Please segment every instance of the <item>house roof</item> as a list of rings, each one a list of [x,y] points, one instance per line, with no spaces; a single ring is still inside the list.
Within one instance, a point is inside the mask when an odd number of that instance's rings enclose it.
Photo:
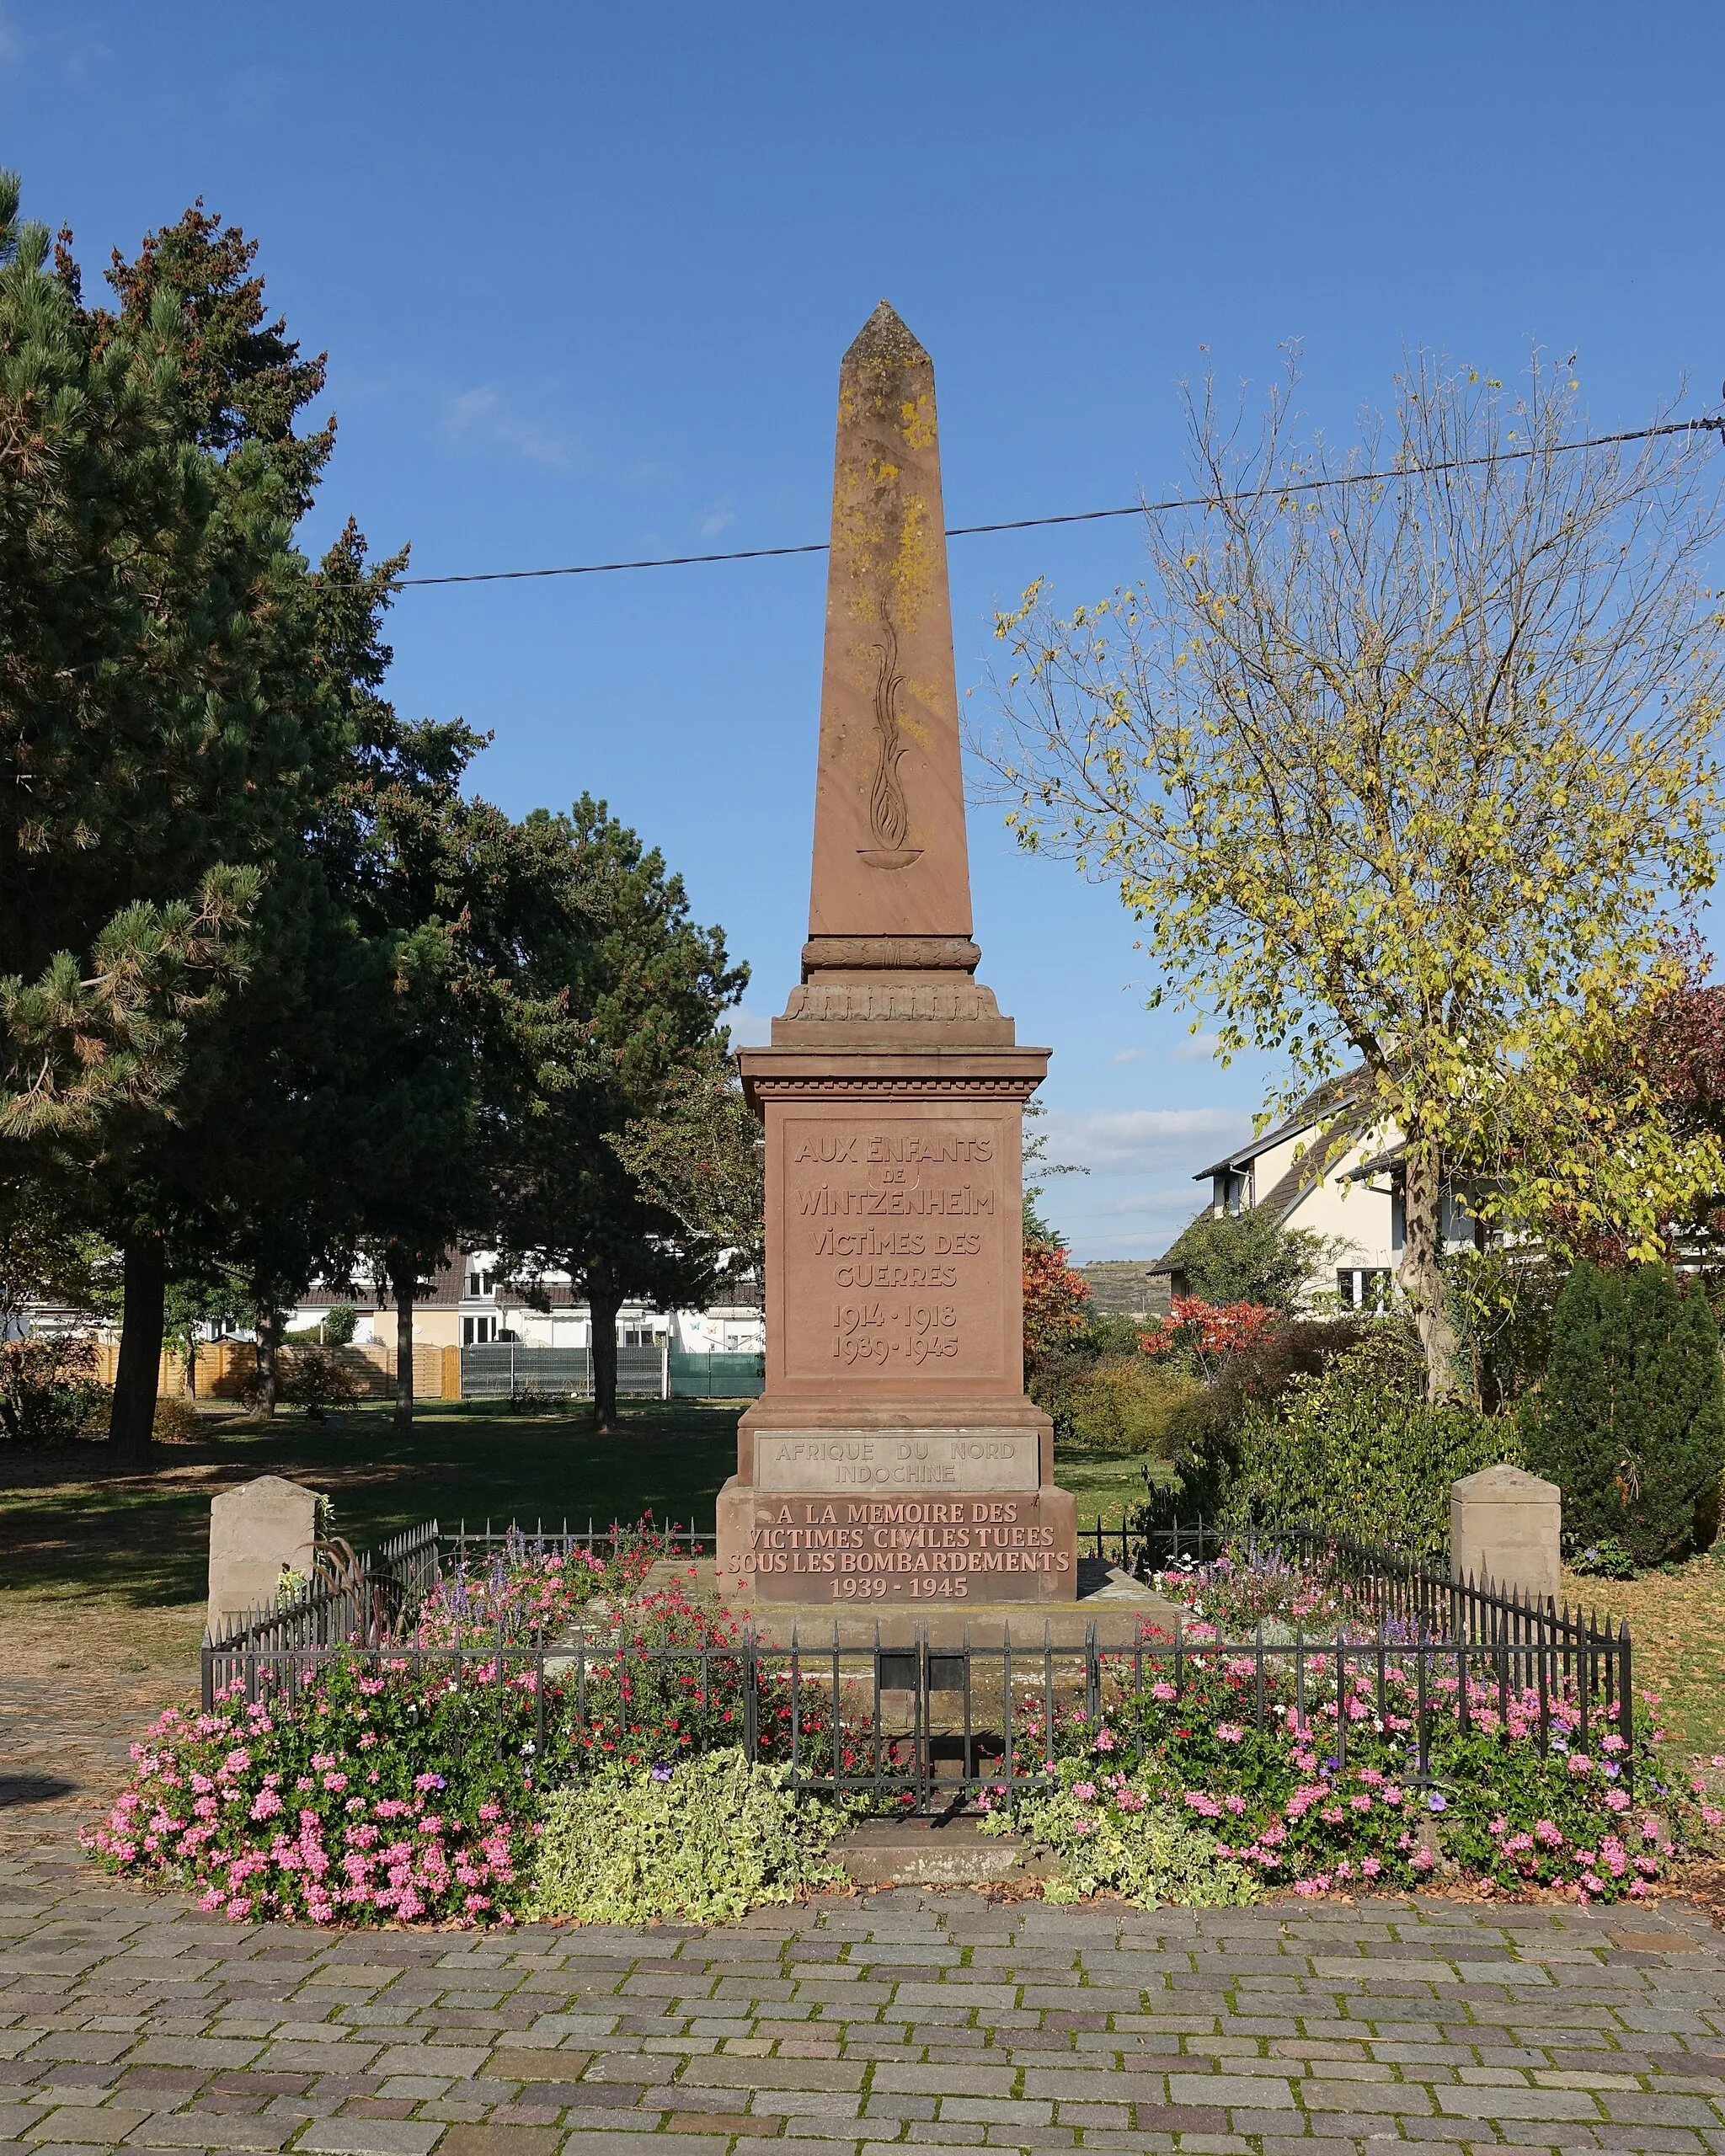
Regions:
[[[1193,1180],[1206,1181],[1226,1171],[1242,1168],[1265,1152],[1336,1113],[1364,1090],[1370,1074],[1364,1064],[1325,1081],[1311,1092],[1284,1121],[1252,1141],[1194,1174]]]

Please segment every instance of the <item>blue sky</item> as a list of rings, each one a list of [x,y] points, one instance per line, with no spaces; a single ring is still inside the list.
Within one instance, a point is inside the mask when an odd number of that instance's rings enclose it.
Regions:
[[[961,524],[1130,501],[1180,477],[1177,384],[1211,360],[1225,382],[1264,382],[1285,339],[1303,340],[1310,411],[1334,431],[1386,388],[1403,344],[1423,339],[1496,372],[1514,372],[1533,338],[1578,360],[1594,419],[1633,425],[1685,377],[1710,401],[1725,373],[1720,118],[1725,17],[1716,5],[1184,5],[707,6],[238,4],[0,0],[0,160],[23,171],[27,214],[72,224],[87,272],[198,195],[260,240],[272,295],[310,350],[328,346],[340,446],[307,542],[321,545],[351,510],[379,549],[410,541],[421,574],[825,538],[838,355],[884,293],[936,358],[949,519]],[[825,570],[819,558],[404,594],[393,622],[397,702],[493,731],[475,783],[512,811],[594,791],[662,849],[754,970],[744,1037],[784,1003],[805,923]],[[970,839],[984,972],[1027,1039],[1056,1051],[1045,1096],[1057,1149],[1092,1169],[1052,1186],[1047,1205],[1082,1257],[1155,1255],[1193,1207],[1191,1174],[1245,1129],[1272,1073],[1194,1055],[1183,1016],[1142,1008],[1149,968],[1114,896],[1012,849],[994,808],[973,807]],[[1130,521],[953,542],[959,686],[984,702],[991,609],[1040,574],[1074,604],[1135,574],[1142,540]]]

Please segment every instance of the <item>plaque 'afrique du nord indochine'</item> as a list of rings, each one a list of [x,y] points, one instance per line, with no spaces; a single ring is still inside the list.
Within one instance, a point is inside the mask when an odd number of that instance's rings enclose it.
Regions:
[[[772,1601],[862,1609],[1071,1599],[1076,1586],[1074,1499],[1052,1485],[1052,1425],[1024,1395],[1022,1354],[1022,1115],[1048,1065],[1048,1050],[1022,1046],[975,970],[932,366],[928,355],[884,301],[844,357],[841,371],[809,921],[798,985],[765,1047],[740,1052],[743,1085],[766,1129],[767,1357],[765,1390],[740,1424],[738,1471],[718,1501],[718,1560],[723,1586]]]

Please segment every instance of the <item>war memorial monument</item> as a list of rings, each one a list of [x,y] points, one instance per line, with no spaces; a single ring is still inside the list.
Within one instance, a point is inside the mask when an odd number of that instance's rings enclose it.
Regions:
[[[1053,1486],[1052,1425],[1024,1393],[1022,1348],[1022,1113],[1048,1065],[1049,1050],[1016,1045],[1013,1023],[976,978],[932,365],[927,354],[884,301],[844,357],[841,370],[809,931],[798,985],[765,1046],[740,1052],[744,1089],[766,1127],[766,1389],[740,1423],[738,1469],[718,1499],[718,1559],[724,1590],[841,1612],[1072,1600],[1076,1587],[1075,1500]]]

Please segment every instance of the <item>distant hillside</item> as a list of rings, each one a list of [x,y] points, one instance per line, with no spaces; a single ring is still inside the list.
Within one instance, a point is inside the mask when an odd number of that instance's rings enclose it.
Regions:
[[[1147,1261],[1098,1261],[1077,1268],[1090,1287],[1091,1308],[1099,1315],[1140,1316],[1166,1314],[1169,1309],[1170,1287],[1167,1273],[1154,1271]]]

